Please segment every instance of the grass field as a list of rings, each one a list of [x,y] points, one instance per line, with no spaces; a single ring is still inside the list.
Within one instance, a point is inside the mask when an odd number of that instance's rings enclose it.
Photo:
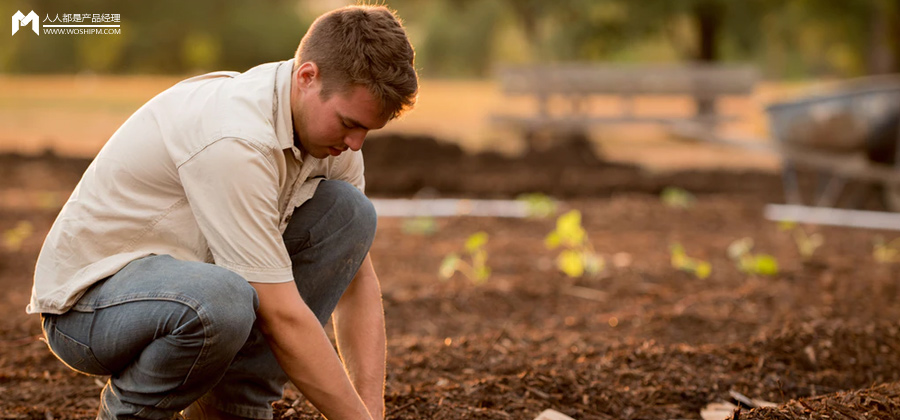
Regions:
[[[0,152],[39,153],[50,148],[59,154],[73,156],[93,156],[121,123],[146,101],[178,81],[182,77],[72,75],[66,76],[0,76]],[[417,109],[389,125],[384,132],[428,135],[456,143],[471,151],[492,150],[510,154],[520,152],[522,145],[516,133],[501,130],[490,123],[490,115],[498,113],[528,113],[537,105],[529,98],[504,98],[495,83],[487,81],[422,80]],[[774,156],[748,153],[737,149],[673,141],[664,129],[655,126],[625,125],[598,127],[592,131],[592,139],[607,159],[638,163],[653,169],[663,170],[690,167],[722,167],[775,169],[778,165]],[[751,97],[724,99],[719,106],[723,113],[737,116],[740,121],[721,128],[727,135],[768,140],[764,109],[766,103],[795,94],[809,85],[761,83]],[[638,97],[634,104],[636,114],[691,115],[694,104],[689,97]],[[599,98],[588,104],[595,112],[612,115],[621,111],[621,102],[617,97]],[[551,107],[553,112],[567,112],[566,105],[560,102]]]

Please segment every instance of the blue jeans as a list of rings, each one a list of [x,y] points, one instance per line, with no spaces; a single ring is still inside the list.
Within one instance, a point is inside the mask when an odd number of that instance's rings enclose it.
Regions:
[[[254,288],[238,274],[212,264],[180,261],[166,255],[155,255],[133,261],[114,275],[92,286],[73,308],[62,315],[43,315],[44,332],[52,352],[70,368],[87,374],[111,376],[102,391],[98,419],[134,418],[169,419],[199,398],[225,412],[242,417],[272,419],[271,403],[281,398],[287,378],[255,323],[259,302]],[[377,219],[371,202],[350,184],[340,181],[321,181],[313,198],[295,210],[283,237],[292,261],[295,282],[303,299],[324,326],[341,296],[358,270],[372,243]]]

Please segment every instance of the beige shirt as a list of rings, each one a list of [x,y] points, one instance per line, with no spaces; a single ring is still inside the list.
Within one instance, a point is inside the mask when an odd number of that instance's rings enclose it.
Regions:
[[[214,263],[242,276],[250,282],[274,283],[293,281],[291,263],[281,236],[294,209],[312,197],[322,177],[347,181],[362,191],[364,186],[362,154],[348,150],[337,157],[317,159],[294,147],[290,96],[292,60],[260,65],[244,73],[216,72],[185,80],[156,96],[132,115],[110,138],[86,171],[49,232],[37,261],[31,301],[26,309],[28,313],[62,313],[71,308],[90,285],[113,274],[133,260],[153,254],[167,254],[179,260]]]

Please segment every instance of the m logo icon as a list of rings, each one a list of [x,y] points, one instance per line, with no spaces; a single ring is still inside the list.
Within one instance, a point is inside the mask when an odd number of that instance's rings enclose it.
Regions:
[[[12,17],[12,35],[15,35],[19,28],[27,25],[31,22],[33,31],[39,36],[39,27],[40,19],[38,15],[32,10],[28,15],[23,15],[21,11],[17,11]]]

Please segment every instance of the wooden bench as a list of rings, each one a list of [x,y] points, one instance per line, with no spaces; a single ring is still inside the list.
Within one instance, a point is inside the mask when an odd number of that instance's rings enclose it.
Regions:
[[[583,133],[592,125],[631,123],[648,123],[672,125],[687,123],[711,128],[721,122],[736,118],[717,113],[715,103],[720,97],[750,95],[759,77],[755,68],[744,66],[702,65],[660,66],[619,66],[581,63],[577,64],[552,64],[501,68],[498,73],[501,90],[506,96],[530,96],[537,100],[537,112],[530,115],[497,114],[492,116],[493,123],[522,131],[531,147],[531,137],[539,132],[566,133]],[[635,114],[634,98],[638,96],[661,96],[693,96],[697,105],[695,113],[691,116]],[[620,96],[622,103],[619,115],[597,115],[586,106],[593,96]],[[549,105],[557,97],[570,104],[565,113],[553,112]]]

